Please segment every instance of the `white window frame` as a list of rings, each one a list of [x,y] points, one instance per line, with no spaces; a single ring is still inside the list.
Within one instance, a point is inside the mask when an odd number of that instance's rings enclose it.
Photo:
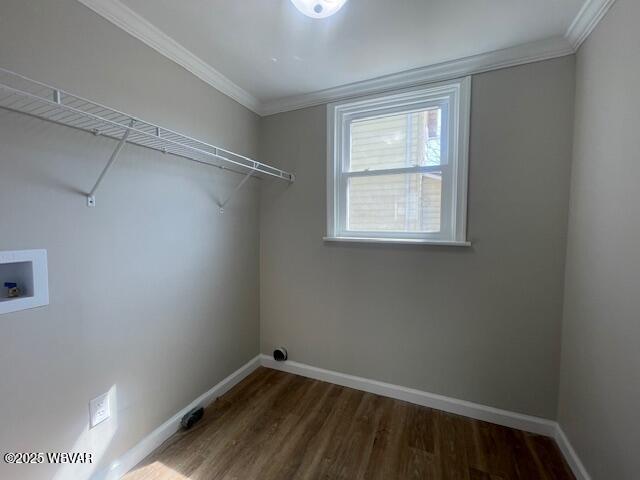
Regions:
[[[327,126],[327,230],[326,241],[434,244],[442,245],[465,246],[470,245],[466,237],[470,110],[471,88],[471,76],[463,78],[394,92],[373,95],[353,100],[336,102],[328,105]],[[442,224],[441,231],[436,233],[414,232],[376,232],[349,231],[346,227],[347,203],[346,199],[348,178],[358,176],[400,173],[425,173],[450,169],[450,174],[443,175]],[[441,166],[424,166],[378,170],[371,172],[348,172],[347,168],[350,152],[350,125],[355,119],[422,110],[430,107],[447,105],[448,118],[442,130],[448,135],[446,159]]]

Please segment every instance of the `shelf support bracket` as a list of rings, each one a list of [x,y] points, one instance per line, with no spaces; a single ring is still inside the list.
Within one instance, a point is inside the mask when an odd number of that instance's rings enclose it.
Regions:
[[[222,203],[219,203],[219,213],[222,214],[224,213],[224,209],[225,207],[236,193],[240,190],[253,174],[254,170],[249,171],[240,182]]]
[[[95,194],[106,175],[117,159],[127,141],[135,122],[135,119],[131,119],[130,123],[122,137],[119,141],[108,162],[104,168],[90,192],[87,196],[87,207],[95,207],[96,203]]]

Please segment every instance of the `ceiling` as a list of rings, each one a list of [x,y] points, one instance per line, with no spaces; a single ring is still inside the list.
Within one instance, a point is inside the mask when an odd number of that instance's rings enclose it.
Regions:
[[[99,9],[112,9],[111,16],[128,16],[129,28],[119,25],[129,31],[147,23],[145,37],[155,26],[157,35],[165,37],[165,43],[171,41],[184,50],[180,55],[191,54],[191,63],[199,61],[198,69],[210,68],[225,87],[235,91],[230,95],[256,111],[312,93],[401,72],[553,38],[555,50],[562,41],[571,50],[570,26],[580,24],[580,17],[602,8],[613,0],[349,0],[343,9],[334,16],[321,20],[307,18],[295,9],[289,0],[153,0],[79,0],[116,23]]]

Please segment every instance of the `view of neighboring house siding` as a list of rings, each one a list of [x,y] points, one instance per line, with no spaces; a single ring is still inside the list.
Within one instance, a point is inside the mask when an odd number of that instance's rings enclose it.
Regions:
[[[427,174],[399,174],[351,178],[349,192],[348,226],[350,230],[369,231],[399,231],[436,232],[440,230],[441,216],[442,180],[440,174],[436,172]],[[351,125],[351,171],[388,169],[441,164],[441,109],[435,108],[424,111],[354,121]],[[376,209],[371,209],[371,205],[377,205]]]

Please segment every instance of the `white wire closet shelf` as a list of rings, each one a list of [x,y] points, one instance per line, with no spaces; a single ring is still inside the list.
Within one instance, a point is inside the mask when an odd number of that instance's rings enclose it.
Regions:
[[[130,115],[23,76],[0,67],[0,108],[25,114],[52,122],[95,134],[112,138],[120,142],[108,164],[89,196],[93,196],[102,178],[126,142],[216,167],[250,175],[273,177],[290,182],[296,180],[293,174],[219,147],[139,119]]]

